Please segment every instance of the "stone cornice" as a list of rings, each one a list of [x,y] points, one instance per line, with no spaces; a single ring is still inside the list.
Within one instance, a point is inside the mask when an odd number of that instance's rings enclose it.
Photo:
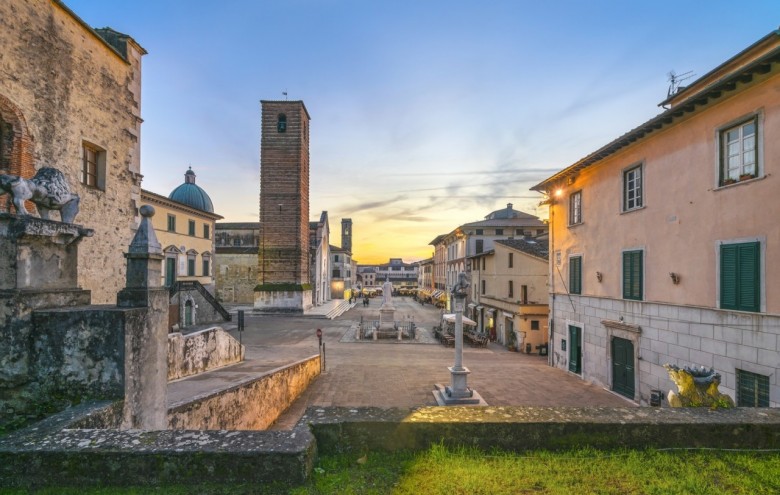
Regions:
[[[601,323],[606,327],[641,334],[641,326],[634,324],[629,324],[621,321],[607,320],[601,320]]]

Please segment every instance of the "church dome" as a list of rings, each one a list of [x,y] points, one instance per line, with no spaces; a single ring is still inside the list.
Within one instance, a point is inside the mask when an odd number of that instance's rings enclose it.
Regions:
[[[185,174],[185,182],[173,190],[168,197],[172,200],[209,213],[214,213],[213,204],[208,194],[202,188],[195,184],[195,180],[196,176],[190,167]]]

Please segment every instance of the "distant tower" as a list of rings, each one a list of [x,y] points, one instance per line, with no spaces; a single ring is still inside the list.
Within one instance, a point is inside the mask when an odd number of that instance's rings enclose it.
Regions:
[[[352,220],[349,218],[342,219],[341,232],[341,248],[351,253],[352,251]]]
[[[261,102],[260,224],[260,246],[258,258],[258,273],[259,291],[255,291],[255,308],[270,311],[299,312],[311,306],[311,289],[303,290],[303,284],[310,284],[309,248],[309,115],[302,101],[265,101]],[[274,292],[274,285],[285,284]]]

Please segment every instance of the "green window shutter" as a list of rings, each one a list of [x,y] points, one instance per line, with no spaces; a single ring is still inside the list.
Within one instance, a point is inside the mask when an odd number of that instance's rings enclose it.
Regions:
[[[756,312],[760,311],[760,299],[759,242],[739,245],[739,286],[738,295],[740,308],[745,311],[751,311]]]
[[[729,244],[721,245],[720,254],[720,308],[729,309],[756,312],[760,312],[760,243],[756,242]]]
[[[623,252],[623,299],[643,300],[643,251],[629,251]]]
[[[737,245],[721,245],[720,260],[720,297],[721,303],[720,305],[722,309],[738,309],[737,288],[738,284],[737,273],[738,250]]]
[[[569,292],[572,294],[581,294],[582,287],[581,278],[581,257],[571,257],[569,263],[569,274],[570,278],[569,283]]]
[[[737,385],[737,406],[742,407],[769,407],[769,377],[737,369],[736,371]]]

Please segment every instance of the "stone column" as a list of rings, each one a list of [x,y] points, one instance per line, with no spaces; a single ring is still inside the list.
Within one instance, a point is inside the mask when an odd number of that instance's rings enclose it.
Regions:
[[[126,255],[127,265],[126,288],[118,292],[117,303],[118,307],[143,309],[136,318],[128,318],[125,329],[125,397],[122,429],[158,430],[167,428],[167,402],[168,290],[160,286],[163,255],[161,246],[157,239],[150,219],[155,212],[153,207],[145,205],[140,208],[142,220]]]
[[[468,283],[465,274],[461,272],[458,283],[452,289],[452,294],[455,305],[455,361],[453,366],[448,368],[451,375],[451,385],[446,387],[436,383],[433,393],[439,405],[488,405],[478,393],[467,386],[467,378],[471,371],[462,365],[463,341],[463,322],[462,318],[463,304],[467,294]]]

